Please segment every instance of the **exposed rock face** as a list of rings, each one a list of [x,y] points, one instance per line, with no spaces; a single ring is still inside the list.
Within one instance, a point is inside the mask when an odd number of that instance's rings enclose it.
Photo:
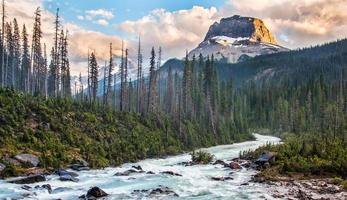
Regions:
[[[23,164],[27,164],[32,167],[37,167],[39,163],[39,160],[37,156],[30,154],[19,154],[14,157],[14,158],[19,161],[19,162]]]
[[[211,26],[204,40],[207,41],[217,36],[225,36],[231,38],[248,38],[253,41],[263,42],[272,44],[277,45],[277,43],[275,39],[271,33],[267,28],[262,20],[256,18],[248,17],[243,17],[236,15],[228,18],[221,19],[220,23],[216,22]]]
[[[0,172],[4,170],[6,167],[4,164],[0,163]]]
[[[46,181],[46,180],[45,176],[41,175],[33,175],[35,176],[30,176],[26,177],[16,178],[8,181],[9,183],[20,184],[31,184],[33,183]]]
[[[216,59],[226,59],[230,62],[236,62],[244,60],[248,57],[252,57],[259,55],[279,52],[289,50],[278,45],[275,38],[265,25],[263,21],[259,19],[250,17],[243,17],[236,15],[231,17],[221,19],[220,23],[216,22],[209,28],[209,30],[204,40],[197,48],[190,52],[189,56],[191,57],[194,55],[198,56],[201,53],[204,57],[211,56],[213,53]]]

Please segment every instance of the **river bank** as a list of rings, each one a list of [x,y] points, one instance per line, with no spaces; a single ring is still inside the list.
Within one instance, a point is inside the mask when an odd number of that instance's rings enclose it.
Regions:
[[[5,180],[0,180],[0,199],[9,198],[42,199],[78,199],[81,195],[86,195],[89,189],[96,186],[100,188],[108,194],[107,199],[146,199],[150,198],[173,199],[229,199],[233,197],[237,199],[257,199],[262,198],[273,199],[270,193],[264,189],[264,185],[257,183],[248,183],[257,171],[251,168],[231,169],[218,164],[197,165],[189,166],[182,165],[183,162],[188,162],[192,159],[188,153],[161,159],[148,159],[135,163],[130,163],[124,164],[119,167],[85,171],[67,171],[77,173],[78,182],[70,181],[61,181],[59,176],[52,174],[45,176],[46,180],[42,182],[22,185],[9,183]],[[222,160],[228,163],[239,156],[240,152],[259,147],[269,142],[273,143],[277,143],[281,140],[275,137],[259,135],[255,134],[256,140],[229,145],[219,146],[203,149],[215,156],[214,160]],[[133,169],[132,173],[122,176],[116,176],[128,171]],[[141,166],[141,170],[135,169],[135,173],[133,166]],[[221,180],[212,179],[225,177]],[[50,190],[46,189],[49,184]]]

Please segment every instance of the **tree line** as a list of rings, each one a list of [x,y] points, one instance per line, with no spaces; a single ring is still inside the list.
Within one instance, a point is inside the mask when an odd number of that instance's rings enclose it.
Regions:
[[[55,30],[54,45],[51,50],[51,61],[48,67],[48,58],[46,44],[41,41],[43,37],[41,18],[41,10],[38,6],[34,14],[34,20],[31,40],[25,24],[20,28],[16,18],[11,21],[5,21],[6,11],[4,0],[2,2],[2,20],[0,44],[0,82],[2,87],[7,87],[26,92],[35,95],[62,97],[71,97],[70,68],[68,56],[68,31],[63,28],[60,23],[59,10],[57,10],[55,25]]]

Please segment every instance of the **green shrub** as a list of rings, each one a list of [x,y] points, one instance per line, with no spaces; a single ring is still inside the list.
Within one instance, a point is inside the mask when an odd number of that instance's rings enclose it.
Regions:
[[[196,164],[207,164],[211,162],[213,159],[214,157],[215,156],[207,152],[203,151],[199,151],[197,152],[193,151],[191,154],[192,162]]]

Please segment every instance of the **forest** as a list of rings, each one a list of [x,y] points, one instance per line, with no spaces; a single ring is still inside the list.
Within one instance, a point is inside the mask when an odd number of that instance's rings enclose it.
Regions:
[[[0,94],[0,158],[23,152],[30,152],[39,155],[42,167],[50,169],[67,165],[71,160],[81,157],[91,163],[93,167],[103,167],[150,157],[157,157],[219,144],[226,144],[253,139],[252,132],[265,129],[270,133],[285,138],[285,144],[281,147],[268,145],[281,153],[277,164],[281,167],[280,173],[293,172],[311,173],[320,169],[322,173],[330,173],[345,178],[347,169],[346,148],[347,120],[346,39],[315,47],[276,54],[251,58],[236,64],[230,64],[214,59],[214,54],[204,59],[200,54],[191,58],[187,56],[173,65],[171,60],[162,66],[161,60],[162,48],[152,47],[148,65],[144,61],[140,39],[138,44],[136,81],[129,79],[129,50],[122,45],[120,63],[116,63],[112,43],[108,46],[110,54],[103,78],[99,79],[100,67],[94,51],[87,54],[87,85],[82,84],[82,74],[72,92],[68,46],[68,30],[63,29],[58,9],[56,15],[53,46],[48,57],[45,43],[42,45],[41,12],[39,7],[35,12],[34,24],[30,39],[25,25],[20,29],[16,19],[6,22],[2,16],[0,52],[1,87]],[[21,170],[11,166],[5,171],[6,175],[19,175]],[[145,76],[146,69],[149,75]]]

